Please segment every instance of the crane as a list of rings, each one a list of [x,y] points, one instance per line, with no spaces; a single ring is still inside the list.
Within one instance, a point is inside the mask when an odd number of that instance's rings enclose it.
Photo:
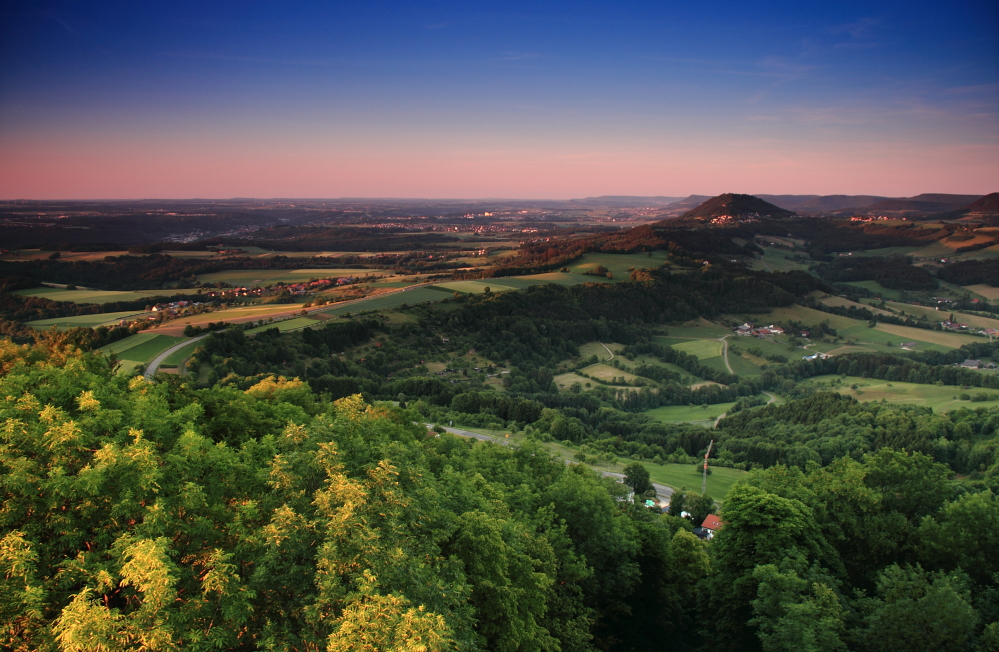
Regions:
[[[708,458],[710,454],[713,443],[713,438],[709,444],[707,451],[704,456],[704,460],[702,480],[702,495],[706,494],[706,478],[708,467]]]

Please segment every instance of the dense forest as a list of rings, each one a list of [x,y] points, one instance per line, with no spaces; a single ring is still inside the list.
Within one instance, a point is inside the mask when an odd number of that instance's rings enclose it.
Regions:
[[[768,466],[731,491],[720,513],[725,525],[709,545],[694,537],[690,520],[637,507],[622,485],[596,476],[584,466],[568,466],[530,443],[515,449],[428,433],[415,410],[371,406],[355,395],[332,403],[300,381],[267,377],[245,389],[218,385],[200,390],[175,380],[155,384],[114,374],[109,361],[50,336],[32,347],[0,342],[0,395],[4,395],[0,473],[3,583],[0,593],[3,647],[14,650],[238,649],[415,650],[958,650],[999,645],[998,506],[988,486],[954,482],[947,466],[924,453],[888,448],[818,464]],[[864,418],[857,405],[841,411],[833,398],[817,397],[810,402],[748,412],[725,430],[732,441],[752,441],[759,417],[798,427],[803,441],[827,419]],[[870,420],[892,430],[881,414]]]

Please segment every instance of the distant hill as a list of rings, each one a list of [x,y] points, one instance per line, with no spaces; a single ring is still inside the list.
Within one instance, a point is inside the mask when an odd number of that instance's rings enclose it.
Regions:
[[[978,195],[957,195],[937,193],[933,194],[923,194],[908,198],[888,199],[863,207],[865,212],[919,212],[928,213],[950,211],[961,209],[971,203],[982,198]]]
[[[856,196],[846,195],[830,195],[826,196],[814,195],[776,195],[758,194],[757,197],[781,208],[799,213],[827,213],[852,208],[862,208],[887,199],[888,197],[860,195]]]
[[[752,195],[726,193],[710,199],[682,215],[682,219],[690,219],[699,218],[710,219],[723,216],[742,217],[754,216],[763,217],[793,217],[795,213],[777,206]]]
[[[683,198],[677,197],[655,196],[600,196],[569,200],[570,203],[598,207],[631,207],[654,206],[662,207],[675,203]]]
[[[965,210],[970,213],[983,213],[990,214],[999,213],[999,192],[995,192],[984,196],[976,200],[965,207]]]

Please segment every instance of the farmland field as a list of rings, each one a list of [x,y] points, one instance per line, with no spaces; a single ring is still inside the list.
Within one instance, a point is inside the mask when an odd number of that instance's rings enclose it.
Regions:
[[[398,307],[405,303],[411,305],[431,301],[436,301],[446,298],[448,295],[437,290],[422,287],[413,290],[381,295],[348,303],[337,307],[331,307],[321,312],[326,314],[339,316],[348,313]]]
[[[174,345],[189,338],[175,337],[152,333],[140,333],[103,347],[99,350],[106,353],[115,353],[119,359],[142,363],[148,363],[159,354]]]
[[[384,273],[377,270],[355,268],[341,269],[300,269],[296,270],[276,269],[242,270],[229,270],[200,275],[197,279],[203,283],[212,283],[223,282],[239,286],[254,286],[274,284],[280,281],[286,283],[294,283],[316,278],[333,278],[345,276],[362,276],[370,274],[383,275]]]
[[[889,403],[930,407],[937,412],[945,412],[961,408],[999,407],[999,392],[974,388],[965,391],[959,387],[919,384],[846,376],[826,375],[815,377],[803,382],[821,389],[835,391],[841,394],[855,398],[861,402],[880,401],[885,398]],[[974,402],[958,398],[963,394],[974,395],[982,392],[992,398],[988,401]],[[856,383],[857,390],[850,389]]]
[[[999,287],[994,287],[983,284],[963,286],[966,290],[982,296],[992,301],[999,300]]]
[[[306,317],[298,317],[296,318],[283,320],[245,331],[248,333],[256,333],[276,327],[281,332],[289,331],[312,326],[321,325],[323,321]]]
[[[139,300],[154,296],[168,296],[178,294],[196,294],[198,289],[173,289],[134,291],[67,290],[63,288],[45,287],[39,287],[26,290],[15,291],[14,294],[33,297],[40,297],[56,301],[65,301],[77,303],[93,303],[100,304],[115,301],[124,301]]]
[[[74,327],[96,327],[102,325],[115,324],[121,319],[137,315],[143,315],[143,311],[132,311],[117,312],[45,319],[25,322],[25,325],[41,330],[55,326],[60,329],[66,329]]]

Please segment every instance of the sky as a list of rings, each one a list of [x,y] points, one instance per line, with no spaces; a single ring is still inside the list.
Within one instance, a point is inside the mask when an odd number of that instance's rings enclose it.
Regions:
[[[950,2],[677,2],[455,2],[139,1],[59,2],[7,0],[0,4],[0,198],[71,199],[284,197],[567,198],[607,195],[680,196],[729,192],[783,194],[863,194],[909,196],[926,192],[982,194],[999,190],[999,4],[993,0]]]

